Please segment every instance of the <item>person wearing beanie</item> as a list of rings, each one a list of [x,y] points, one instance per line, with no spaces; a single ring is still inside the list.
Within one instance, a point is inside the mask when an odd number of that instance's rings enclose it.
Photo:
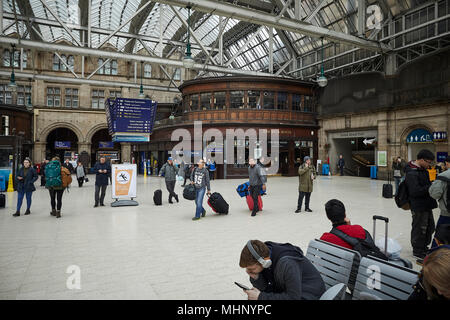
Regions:
[[[332,227],[337,229],[341,231],[351,237],[361,239],[366,239],[366,230],[359,225],[352,225],[349,219],[347,218],[344,204],[340,201],[336,199],[333,199],[328,201],[325,205],[325,209],[327,217],[332,223]],[[353,249],[353,246],[346,242],[342,239],[336,235],[330,232],[331,233],[325,233],[321,236],[320,240],[335,244],[349,249]]]
[[[299,179],[299,192],[297,209],[294,213],[300,213],[303,201],[303,198],[305,198],[305,212],[312,212],[309,206],[310,202],[310,197],[313,190],[313,181],[316,177],[316,171],[314,167],[311,162],[311,158],[309,156],[305,156],[304,159],[303,164],[299,167],[298,171]]]
[[[168,190],[169,194],[169,203],[173,204],[172,198],[176,198],[175,199],[178,203],[179,201],[178,195],[175,193],[174,189],[175,189],[177,170],[175,166],[174,166],[172,157],[169,157],[167,161],[162,167],[159,173],[159,176],[164,176],[167,190]]]

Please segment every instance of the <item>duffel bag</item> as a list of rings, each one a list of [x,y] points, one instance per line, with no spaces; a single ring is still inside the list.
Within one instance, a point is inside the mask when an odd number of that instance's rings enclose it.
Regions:
[[[196,198],[196,193],[195,186],[192,184],[186,185],[183,191],[183,197],[188,200],[195,200]]]

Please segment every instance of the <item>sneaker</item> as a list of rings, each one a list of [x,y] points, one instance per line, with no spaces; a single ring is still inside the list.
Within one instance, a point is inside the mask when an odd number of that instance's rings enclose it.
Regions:
[[[101,206],[105,206],[102,202],[100,205]]]
[[[301,209],[298,209],[294,212],[296,213],[300,213],[301,211]]]
[[[305,209],[306,212],[311,212],[313,211],[309,208]]]
[[[205,217],[206,214],[206,210],[203,210],[202,213],[202,215],[200,216]]]
[[[200,220],[200,217],[193,217],[192,219],[193,221]]]
[[[99,206],[97,202],[94,206],[94,208]]]
[[[424,259],[417,259],[416,262],[417,265],[422,266],[423,266]]]

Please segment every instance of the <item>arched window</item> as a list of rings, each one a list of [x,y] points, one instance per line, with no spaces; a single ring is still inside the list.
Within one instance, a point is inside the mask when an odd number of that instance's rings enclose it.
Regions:
[[[98,70],[98,74],[117,75],[118,73],[118,65],[117,60],[109,60],[109,61],[105,63],[105,65]],[[98,61],[98,67],[99,67],[103,64],[105,60],[101,58],[99,58]]]
[[[67,58],[65,54],[61,55],[60,54],[61,60],[55,53],[53,56],[53,70],[56,71],[68,71],[68,70],[65,64],[67,64],[72,71],[74,68],[74,57],[71,55],[70,54]],[[62,62],[64,61],[65,63]]]
[[[72,71],[73,71],[74,67],[74,58],[71,54],[70,56],[68,56],[67,60],[67,64]]]
[[[99,74],[104,74],[104,67],[105,66],[101,67],[104,61],[102,58],[99,58],[98,61],[98,67],[100,67],[100,69],[98,71]]]
[[[151,71],[152,69],[151,64],[144,64],[144,77],[147,78],[151,78],[152,74],[151,76]]]
[[[67,69],[65,64],[61,61],[59,61],[60,65],[60,70],[62,71],[66,71]],[[61,59],[65,62],[67,63],[67,59],[65,55],[61,55]]]
[[[56,54],[54,54],[53,57],[53,68],[51,68],[55,71],[59,71],[60,69],[60,61]]]

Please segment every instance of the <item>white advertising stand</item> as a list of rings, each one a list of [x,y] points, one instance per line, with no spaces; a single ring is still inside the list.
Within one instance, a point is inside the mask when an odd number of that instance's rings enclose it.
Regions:
[[[128,206],[137,206],[138,202],[132,199],[136,198],[137,174],[137,164],[112,164],[112,198],[117,200],[111,203],[111,207]],[[131,200],[127,199],[131,198]]]

